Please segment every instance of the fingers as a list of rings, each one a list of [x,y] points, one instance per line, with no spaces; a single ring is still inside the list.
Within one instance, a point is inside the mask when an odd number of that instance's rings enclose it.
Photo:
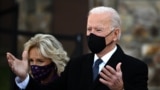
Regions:
[[[105,67],[104,69],[103,67],[102,72],[100,72],[101,77],[106,80],[109,81],[111,80],[112,75]]]
[[[115,74],[117,72],[121,72],[121,67],[122,63],[120,61],[116,66],[116,70],[110,66],[108,64],[105,68],[107,69],[105,70],[109,70],[107,71],[111,73],[111,74]]]
[[[121,62],[117,64],[116,69],[117,72],[121,72],[121,67],[122,63]]]
[[[116,69],[115,69],[112,67],[108,65],[102,69],[102,73],[101,71],[100,74],[101,78],[99,80],[101,83],[107,86],[112,90],[118,90],[118,88],[122,88],[123,86],[122,74],[121,67],[122,63],[121,62],[116,65]]]
[[[12,65],[14,61],[15,60],[16,60],[15,56],[8,52],[7,51],[6,55],[8,62],[9,65],[12,69],[13,65]]]
[[[116,67],[117,74],[119,77],[118,81],[119,80],[120,83],[122,80],[122,74],[121,67],[122,63],[118,63]]]
[[[102,72],[100,72],[101,77],[105,80],[110,81],[116,77],[120,75],[120,77],[122,72],[121,71],[121,65],[122,63],[121,62],[116,65],[116,70],[110,66],[108,65],[102,69]]]
[[[10,60],[15,60],[16,59],[15,56],[8,52],[5,54],[7,55],[7,59]]]
[[[104,67],[102,70],[102,72],[100,72],[101,77],[102,77],[106,80],[110,80],[115,73],[116,73],[112,67],[108,66]]]
[[[111,83],[102,78],[100,78],[99,81],[105,85],[107,86]]]
[[[111,74],[115,74],[116,73],[115,69],[108,65],[105,67],[107,71]]]
[[[23,51],[22,56],[22,60],[23,60],[27,61],[28,59],[28,52],[27,51]]]

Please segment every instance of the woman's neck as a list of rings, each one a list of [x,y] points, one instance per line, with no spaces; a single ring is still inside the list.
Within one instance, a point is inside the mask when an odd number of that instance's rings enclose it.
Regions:
[[[48,77],[46,79],[42,80],[41,79],[41,84],[45,84],[44,85],[49,83],[53,81],[54,79],[52,78],[56,76],[56,74],[52,71]]]

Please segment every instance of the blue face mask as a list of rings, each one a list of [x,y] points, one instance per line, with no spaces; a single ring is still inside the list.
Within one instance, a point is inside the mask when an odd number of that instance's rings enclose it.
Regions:
[[[106,43],[105,38],[110,35],[113,31],[112,30],[109,34],[104,37],[97,36],[91,33],[88,37],[87,35],[87,40],[89,49],[94,53],[98,53],[102,51],[106,46],[112,43],[112,42],[106,45]]]

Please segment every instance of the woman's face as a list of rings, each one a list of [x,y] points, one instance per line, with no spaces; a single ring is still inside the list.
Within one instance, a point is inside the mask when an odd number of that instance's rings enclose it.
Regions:
[[[52,59],[46,58],[43,56],[42,55],[36,47],[34,47],[30,49],[29,54],[29,64],[32,65],[44,66],[49,64],[53,61],[50,60]]]

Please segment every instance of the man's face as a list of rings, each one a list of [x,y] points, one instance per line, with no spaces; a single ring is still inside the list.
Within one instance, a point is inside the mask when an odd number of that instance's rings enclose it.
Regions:
[[[110,31],[111,33],[110,26],[110,19],[108,14],[108,16],[105,14],[91,14],[88,16],[87,29],[87,34],[86,32],[87,36],[91,34],[92,33],[98,36],[102,36],[102,37],[106,36]]]
[[[107,15],[106,13],[102,13],[100,14],[91,14],[88,16],[87,29],[86,34],[88,37],[91,33],[97,36],[100,36],[105,38],[106,45],[111,42],[118,39],[116,38],[118,37],[116,33],[115,32],[114,30],[112,34],[111,25],[111,18],[109,14]]]

